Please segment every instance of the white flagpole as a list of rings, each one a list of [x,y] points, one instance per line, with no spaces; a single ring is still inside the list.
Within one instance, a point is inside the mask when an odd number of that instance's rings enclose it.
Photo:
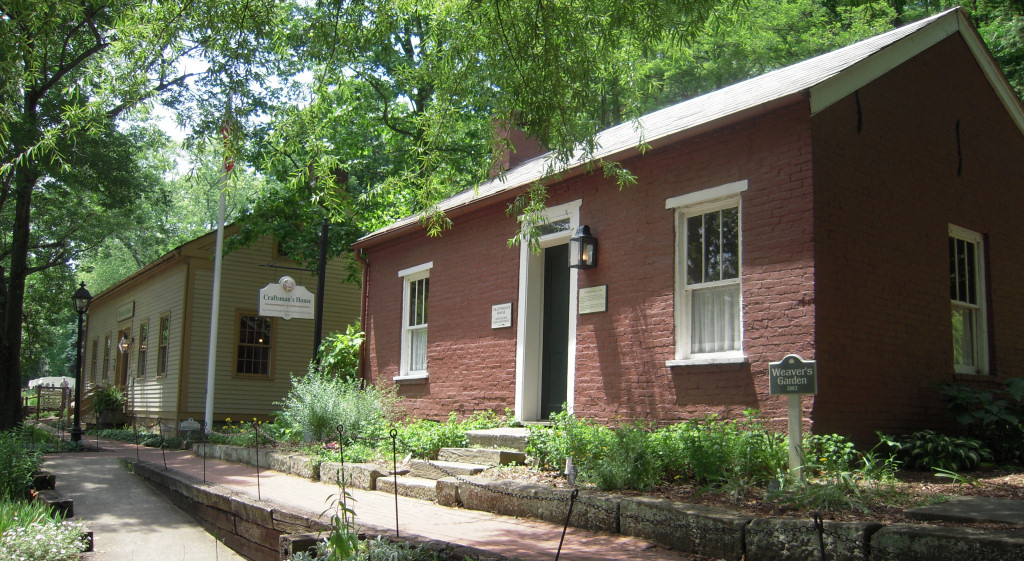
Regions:
[[[224,163],[219,183],[220,191],[216,239],[210,326],[207,379],[207,386],[205,408],[206,432],[212,431],[216,372],[216,357],[218,338],[221,274],[222,270],[223,236],[226,202],[226,187],[228,176],[233,168],[234,162],[227,151],[230,132],[227,114],[221,130],[224,141],[225,149]]]

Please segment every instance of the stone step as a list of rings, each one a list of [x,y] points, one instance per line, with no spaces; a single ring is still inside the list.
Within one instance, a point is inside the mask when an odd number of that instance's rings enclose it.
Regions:
[[[442,448],[439,453],[438,460],[491,466],[512,465],[526,465],[526,456],[524,452],[513,450],[509,450],[485,448]]]
[[[410,475],[401,475],[397,477],[398,495],[432,501],[436,501],[437,497],[437,480],[418,477]],[[389,475],[380,477],[376,481],[376,491],[394,494],[395,491],[396,478]]]
[[[525,452],[529,430],[524,427],[506,427],[500,428],[467,431],[467,439],[470,447],[479,448],[494,448],[514,450]]]
[[[436,480],[447,477],[458,476],[469,476],[478,474],[491,466],[467,463],[436,460],[427,461],[414,459],[409,462],[408,467],[412,476]]]

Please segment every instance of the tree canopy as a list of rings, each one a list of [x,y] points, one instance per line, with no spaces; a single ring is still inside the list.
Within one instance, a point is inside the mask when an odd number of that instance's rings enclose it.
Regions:
[[[223,157],[239,162],[230,187],[240,230],[236,246],[270,233],[283,243],[283,252],[312,268],[319,258],[314,246],[321,222],[331,222],[331,256],[345,253],[354,238],[406,215],[421,214],[428,233],[439,236],[449,224],[436,205],[443,198],[482,181],[509,145],[495,145],[494,126],[515,126],[553,151],[556,165],[593,148],[597,131],[647,112],[841,46],[946,8],[952,0],[863,2],[859,0],[613,0],[252,0],[240,3],[211,0],[146,1],[0,0],[0,209],[0,430],[17,422],[17,388],[26,349],[35,363],[58,354],[44,349],[62,340],[60,330],[61,298],[73,291],[75,272],[100,286],[131,271],[206,228]],[[1024,4],[1019,0],[971,0],[965,5],[1017,93],[1024,92]],[[176,178],[168,140],[144,122],[156,103],[175,109],[197,163],[187,179]],[[544,188],[536,188],[513,208],[518,212],[543,209]],[[630,171],[610,165],[603,169],[628,186]]]

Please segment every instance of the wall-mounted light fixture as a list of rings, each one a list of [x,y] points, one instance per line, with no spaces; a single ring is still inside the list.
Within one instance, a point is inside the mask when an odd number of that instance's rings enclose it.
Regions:
[[[133,340],[130,340],[127,333],[124,333],[118,344],[119,351],[123,354],[127,353],[130,349],[133,342]]]
[[[588,225],[580,225],[569,241],[569,267],[579,269],[589,269],[597,266],[597,239],[591,233]]]

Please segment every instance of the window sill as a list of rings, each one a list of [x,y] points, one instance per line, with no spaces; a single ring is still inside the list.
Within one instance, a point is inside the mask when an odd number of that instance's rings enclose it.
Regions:
[[[681,359],[674,359],[666,361],[666,366],[670,367],[703,366],[714,365],[745,364],[748,360],[746,356],[742,355],[729,355],[727,356],[715,357],[711,356],[695,358]]]
[[[428,379],[428,373],[418,373],[416,374],[411,374],[393,377],[394,383],[405,384],[420,384],[425,383]]]

